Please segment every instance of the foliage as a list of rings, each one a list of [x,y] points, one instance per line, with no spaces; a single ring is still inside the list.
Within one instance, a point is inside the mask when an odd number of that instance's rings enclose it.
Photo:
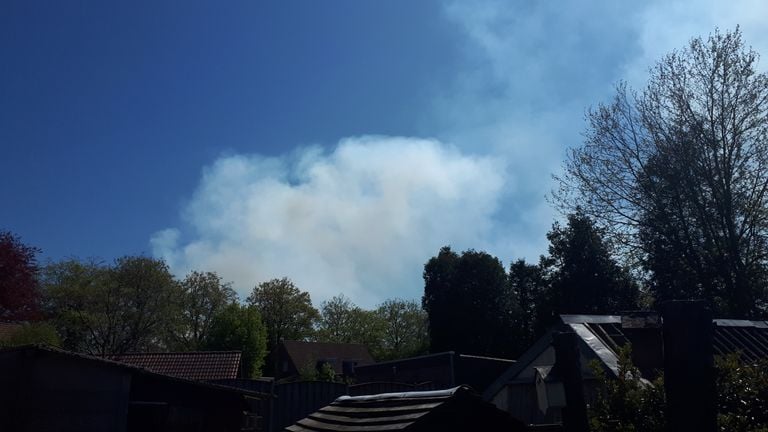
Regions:
[[[0,231],[0,319],[10,321],[21,321],[39,318],[39,310],[40,296],[37,279],[39,269],[36,256],[40,251],[39,249],[22,243],[19,237],[7,231]]]
[[[738,353],[716,358],[718,397],[718,422],[720,431],[751,432],[768,432],[768,360],[763,360],[755,364],[744,364],[740,359]]]
[[[430,259],[425,265],[423,276],[425,283],[425,289],[422,304],[423,309],[427,312],[430,338],[430,352],[436,352],[450,350],[452,346],[453,336],[451,332],[457,312],[461,307],[461,299],[454,297],[455,286],[454,279],[455,270],[459,257],[449,246],[441,248],[437,256]]]
[[[550,317],[545,310],[544,305],[548,288],[548,281],[541,265],[528,264],[524,259],[519,259],[510,265],[509,274],[509,287],[515,310],[514,317],[515,347],[514,354],[518,355],[528,348],[542,332]]]
[[[428,349],[427,315],[414,300],[391,299],[385,301],[376,309],[375,314],[384,326],[381,336],[381,342],[378,353],[379,360],[387,360],[410,357],[426,353]]]
[[[341,294],[322,302],[315,337],[318,341],[344,343],[364,343],[369,337],[367,322],[370,319],[369,312],[364,310],[352,303],[350,299]],[[378,330],[374,336],[378,336]]]
[[[242,352],[241,362],[244,374],[249,378],[253,378],[261,376],[264,359],[267,353],[267,331],[255,306],[246,306],[235,303],[230,303],[215,314],[210,324],[210,330],[203,343],[203,347],[208,350],[238,350]]]
[[[422,304],[428,315],[431,353],[452,350],[464,353],[504,357],[511,354],[512,304],[508,290],[507,277],[504,268],[498,259],[486,253],[470,250],[463,252],[460,256],[447,247],[443,247],[437,256],[432,258],[426,263],[424,272],[425,290]]]
[[[320,381],[327,381],[331,382],[336,381],[336,374],[332,366],[328,362],[323,362],[320,367],[317,374],[317,379]]]
[[[598,361],[594,361],[591,365],[593,372],[597,377],[599,385],[598,395],[595,404],[589,409],[590,421],[590,429],[595,432],[629,432],[642,431],[647,432],[664,431],[664,410],[665,406],[663,377],[659,378],[652,383],[640,379],[640,372],[631,362],[631,346],[627,345],[618,351],[618,378],[608,378],[603,367]]]
[[[300,381],[317,381],[334,382],[341,381],[337,375],[332,365],[327,362],[323,362],[318,366],[317,364],[309,363],[300,368],[298,379]]]
[[[221,277],[212,272],[205,272],[191,271],[180,284],[181,290],[181,306],[180,315],[171,330],[170,341],[171,345],[182,350],[199,350],[203,345],[210,331],[213,317],[229,305],[237,301],[237,295],[229,283],[223,283]]]
[[[44,322],[36,322],[32,323],[27,323],[23,324],[22,328],[15,332],[6,340],[0,340],[0,348],[5,347],[18,346],[32,344],[44,344],[54,346],[60,346],[60,339],[55,329],[51,324]]]
[[[661,377],[650,384],[644,384],[639,378],[639,371],[631,363],[631,348],[627,346],[619,351],[619,375],[617,379],[607,378],[603,368],[599,362],[593,362],[592,368],[600,384],[600,390],[596,403],[590,410],[591,429],[595,432],[662,431],[664,427],[664,383]],[[764,359],[754,364],[745,364],[737,353],[715,358],[718,420],[718,429],[722,431],[747,432],[768,432],[768,360]]]
[[[634,261],[641,262],[650,274],[652,291],[656,300],[702,298],[712,300],[719,315],[751,317],[763,314],[766,308],[766,261],[768,254],[768,75],[755,71],[759,55],[746,47],[738,30],[724,34],[717,31],[707,39],[693,39],[685,49],[668,54],[652,70],[647,87],[638,94],[619,84],[614,101],[589,112],[585,144],[570,151],[555,199],[564,210],[572,211],[579,206],[625,248]]]
[[[257,285],[247,299],[247,302],[258,310],[266,326],[269,338],[269,343],[275,346],[281,339],[294,340],[303,340],[312,335],[314,323],[319,317],[319,312],[313,307],[309,293],[302,291],[288,278],[274,279]]]
[[[178,313],[180,291],[165,262],[147,257],[124,257],[116,260],[112,266],[74,260],[68,260],[46,266],[43,279],[47,302],[46,306],[52,317],[52,321],[61,336],[63,348],[100,355],[162,348],[163,339]]]
[[[312,336],[315,322],[319,317],[319,313],[312,305],[309,293],[302,291],[288,278],[281,278],[261,283],[254,288],[251,294],[247,299],[248,304],[254,307],[260,314],[267,330],[267,345],[269,352],[274,352],[281,340],[305,340]],[[273,356],[272,363],[268,365],[268,372],[277,371],[277,356]]]
[[[357,343],[366,345],[374,358],[380,361],[413,356],[425,353],[428,347],[428,339],[426,315],[417,302],[398,299],[387,300],[373,310],[364,310],[353,303],[342,294],[323,302],[320,309],[320,317],[314,339],[323,342]]]
[[[602,231],[596,227],[589,217],[577,210],[576,213],[568,215],[568,222],[565,228],[556,223],[546,237],[550,240],[549,257],[543,260],[550,282],[549,292],[547,296],[548,306],[552,312],[546,310],[538,311],[540,315],[551,315],[555,313],[609,314],[636,308],[639,289],[627,270],[621,267],[612,259],[608,246],[603,239]]]

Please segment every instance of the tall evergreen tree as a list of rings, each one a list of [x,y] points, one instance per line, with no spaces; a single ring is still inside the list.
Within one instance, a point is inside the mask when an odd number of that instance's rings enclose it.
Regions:
[[[542,317],[540,316],[547,292],[547,281],[541,266],[534,264],[529,264],[523,259],[519,259],[510,265],[509,276],[510,290],[515,308],[515,330],[518,339],[515,344],[518,353],[528,348],[539,334],[542,326]]]
[[[549,317],[550,323],[555,314],[569,313],[584,314],[612,314],[627,310],[634,309],[638,307],[639,288],[626,268],[621,267],[613,258],[600,230],[589,217],[580,212],[568,215],[568,223],[564,227],[556,223],[546,237],[550,240],[549,255],[542,263],[550,277],[549,291],[540,312],[545,323]]]
[[[465,251],[459,256],[448,247],[443,247],[437,257],[429,260],[425,266],[424,276],[425,282],[425,294],[423,298],[423,306],[428,315],[430,336],[430,351],[437,352],[452,350],[464,353],[497,356],[509,356],[512,351],[512,308],[505,270],[498,259],[486,253],[472,250]]]

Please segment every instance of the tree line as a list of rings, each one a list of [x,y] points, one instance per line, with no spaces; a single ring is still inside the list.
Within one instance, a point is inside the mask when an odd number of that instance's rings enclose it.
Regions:
[[[764,319],[768,314],[768,75],[757,70],[759,55],[745,44],[738,28],[728,32],[716,31],[707,38],[693,38],[687,46],[666,55],[651,70],[647,86],[639,91],[619,82],[612,100],[587,111],[584,143],[570,149],[550,200],[567,218],[565,225],[555,224],[547,236],[550,242],[548,254],[535,263],[516,260],[506,273],[499,260],[485,253],[471,250],[459,254],[445,247],[425,265],[424,309],[429,313],[431,347],[515,357],[561,313],[615,314],[634,308],[655,308],[665,301],[676,299],[707,299],[717,318]]]
[[[391,299],[370,310],[358,307],[342,294],[323,302],[318,309],[313,306],[309,293],[301,290],[289,278],[275,279],[257,284],[245,300],[241,302],[231,285],[214,272],[192,271],[182,279],[175,278],[163,260],[142,256],[125,256],[110,263],[71,259],[39,265],[36,258],[39,249],[26,245],[11,232],[0,232],[0,321],[23,321],[29,323],[9,342],[15,344],[45,342],[70,350],[101,356],[128,352],[157,351],[242,350],[244,369],[250,377],[274,372],[266,357],[282,339],[366,344],[375,358],[383,360],[421,354],[427,351],[426,316],[416,301]]]
[[[558,314],[608,314],[638,309],[642,304],[640,287],[626,267],[621,266],[610,254],[610,249],[601,231],[590,218],[580,212],[568,216],[565,227],[556,222],[547,236],[550,242],[547,255],[541,257],[538,263],[529,263],[522,259],[512,262],[507,271],[499,259],[485,252],[470,250],[458,253],[446,246],[427,262],[424,271],[425,289],[423,304],[429,319],[430,348],[435,352],[453,350],[465,353],[511,358],[515,358],[531,345],[541,334],[554,324]]]
[[[757,319],[768,316],[768,77],[757,69],[758,54],[746,46],[738,29],[691,40],[689,45],[666,56],[651,69],[647,86],[637,91],[620,82],[613,100],[589,110],[583,144],[570,149],[550,200],[566,217],[548,232],[549,251],[536,262],[514,261],[506,269],[499,259],[483,251],[468,250],[459,253],[446,246],[425,264],[422,305],[406,300],[390,300],[371,310],[363,310],[341,295],[313,308],[310,297],[285,278],[259,283],[244,302],[239,302],[229,286],[213,273],[193,273],[180,281],[173,278],[164,262],[144,257],[124,257],[109,265],[71,260],[44,266],[38,273],[35,248],[24,245],[9,232],[0,235],[0,319],[50,316],[64,346],[95,353],[151,349],[209,349],[216,337],[265,339],[266,350],[272,350],[281,338],[365,343],[381,359],[448,350],[491,356],[516,357],[562,313],[614,314],[636,308],[654,308],[669,299],[706,299],[717,317]],[[253,331],[239,332],[219,330],[254,321]]]

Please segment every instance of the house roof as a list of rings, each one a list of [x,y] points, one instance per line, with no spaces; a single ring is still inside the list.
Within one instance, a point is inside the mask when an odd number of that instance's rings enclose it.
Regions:
[[[716,355],[721,355],[739,351],[743,359],[749,362],[754,362],[758,360],[768,358],[768,321],[726,320],[717,319],[713,340],[714,351]]]
[[[713,349],[715,355],[725,355],[738,352],[746,362],[752,362],[762,359],[768,358],[768,321],[735,320],[731,319],[714,319]],[[609,350],[600,355],[607,365],[616,360],[615,354],[620,346],[633,342],[632,335],[622,330],[621,316],[577,315],[562,315],[561,320],[570,327],[592,347],[600,345]],[[597,339],[594,344],[589,344],[590,339]]]
[[[308,366],[312,367],[316,366],[317,361],[324,360],[329,362],[334,369],[336,373],[343,374],[343,361],[355,361],[358,365],[373,364],[373,359],[365,345],[359,344],[316,342],[295,341],[285,340],[281,343],[294,366],[298,370]]]
[[[515,425],[522,431],[522,425],[505,415],[497,413],[495,407],[482,401],[469,387],[461,386],[446,390],[418,392],[389,393],[365,396],[342,396],[329,405],[290,426],[285,429],[292,432],[322,431],[367,432],[405,430],[417,429],[419,422],[432,421],[431,426],[441,422],[433,422],[437,416],[454,417],[463,419],[473,414],[480,429],[496,415],[499,422],[508,426],[507,430],[516,430]],[[429,426],[422,430],[432,430]]]
[[[176,382],[184,385],[188,385],[211,390],[222,391],[241,394],[259,398],[268,397],[264,393],[223,385],[192,380],[159,373],[145,368],[130,364],[99,357],[69,351],[42,344],[32,344],[8,348],[0,349],[0,354],[19,351],[46,354],[81,360],[102,366],[119,368],[124,369],[130,372],[144,375],[163,380]]]
[[[20,323],[6,322],[0,322],[0,341],[9,339],[24,326]]]
[[[197,351],[195,352],[171,352],[159,353],[155,352],[139,353],[130,353],[108,356],[109,359],[147,369],[157,373],[193,380],[238,379],[241,359],[241,351]]]
[[[632,343],[634,335],[622,328],[622,317],[615,315],[560,315],[562,324],[557,330],[571,330],[579,336],[580,348],[586,357],[599,359],[607,369],[617,375],[618,371],[618,348],[628,343]],[[750,362],[768,358],[768,321],[759,321],[714,319],[713,349],[715,355],[725,355],[738,352],[746,362]],[[541,338],[518,359],[517,363],[512,366],[485,390],[483,395],[486,400],[490,400],[510,381],[517,376],[551,344],[552,330]]]

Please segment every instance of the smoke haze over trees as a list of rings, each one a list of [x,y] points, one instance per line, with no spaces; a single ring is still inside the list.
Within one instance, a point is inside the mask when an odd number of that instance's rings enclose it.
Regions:
[[[547,235],[548,252],[535,263],[516,258],[506,268],[501,258],[480,250],[455,251],[446,245],[423,265],[424,290],[421,302],[393,297],[367,310],[356,305],[343,292],[314,307],[307,286],[298,286],[288,277],[256,283],[250,296],[241,303],[230,284],[215,273],[196,270],[177,280],[164,260],[129,255],[110,263],[69,259],[40,266],[36,260],[37,250],[9,232],[0,232],[0,319],[34,321],[41,317],[50,327],[29,327],[23,341],[38,339],[58,342],[63,348],[100,355],[142,350],[242,349],[249,374],[259,375],[268,351],[274,351],[281,339],[365,344],[379,361],[442,351],[515,358],[564,313],[617,314],[627,310],[656,306],[664,300],[702,298],[713,304],[717,317],[764,318],[768,299],[768,75],[756,71],[757,54],[746,47],[738,30],[692,40],[688,46],[663,58],[651,71],[648,86],[637,92],[619,83],[613,100],[588,112],[585,141],[569,153],[554,201],[564,213],[564,220],[555,222]],[[422,215],[425,227],[435,225],[434,215]],[[482,177],[483,169],[472,169],[473,176]],[[359,251],[367,246],[361,233]]]

